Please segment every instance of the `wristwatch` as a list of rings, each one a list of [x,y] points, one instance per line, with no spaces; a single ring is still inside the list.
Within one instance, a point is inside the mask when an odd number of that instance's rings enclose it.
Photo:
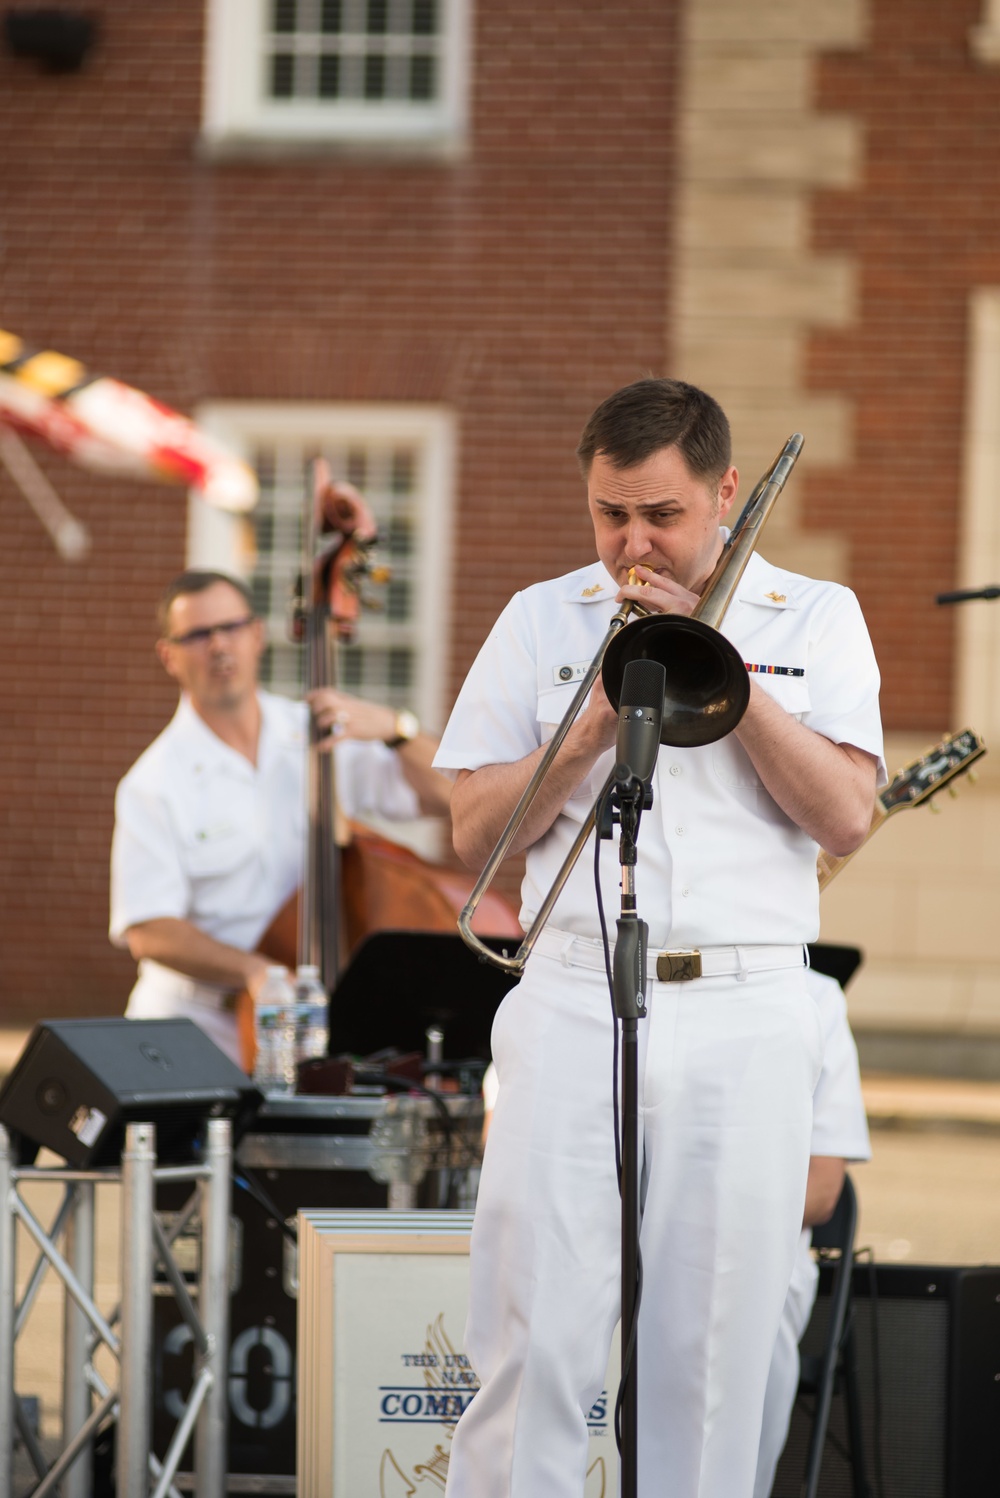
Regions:
[[[394,736],[384,741],[388,748],[395,749],[413,740],[420,732],[420,723],[415,714],[406,708],[397,712],[395,718],[395,731]]]

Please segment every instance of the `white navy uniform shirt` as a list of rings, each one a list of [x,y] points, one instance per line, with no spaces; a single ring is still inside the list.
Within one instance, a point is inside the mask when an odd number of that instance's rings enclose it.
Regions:
[[[215,940],[251,951],[282,906],[301,884],[306,836],[305,750],[308,732],[307,705],[259,691],[262,719],[256,767],[215,735],[184,696],[171,722],[129,770],[117,789],[111,867],[111,940],[126,947],[125,931],[142,921],[167,917],[188,920]],[[345,741],[335,746],[337,797],[346,816],[408,820],[420,815],[417,795],[402,773],[397,755],[380,743]],[[218,1005],[225,991],[144,959],[132,997],[153,995]]]
[[[655,772],[653,809],[642,816],[635,893],[639,915],[649,923],[651,946],[794,944],[815,940],[818,933],[817,845],[786,816],[767,793],[736,736],[730,735],[713,745],[688,750],[662,745]],[[450,772],[518,761],[551,737],[608,629],[619,586],[599,561],[568,575],[530,587],[513,598],[494,627],[462,687],[435,759],[436,768]],[[780,570],[756,554],[750,557],[721,630],[736,645],[757,682],[797,719],[834,742],[853,744],[879,760],[879,785],[886,781],[878,703],[879,673],[857,599],[847,588]],[[522,892],[521,923],[530,923],[613,766],[614,749],[601,756],[550,829],[528,852]],[[550,926],[585,937],[599,936],[593,877],[592,845],[587,845],[555,907]],[[617,837],[602,847],[601,882],[605,909],[612,922],[620,910]]]
[[[813,970],[807,975],[807,987],[819,1013],[824,1040],[823,1067],[814,1093],[813,1120],[810,1154],[834,1157],[856,1162],[871,1159],[871,1146],[862,1090],[857,1048],[849,1025],[845,995],[839,983],[831,977]]]

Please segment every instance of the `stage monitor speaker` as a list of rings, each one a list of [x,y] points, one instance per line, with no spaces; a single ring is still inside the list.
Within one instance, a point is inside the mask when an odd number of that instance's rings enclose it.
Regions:
[[[865,1468],[869,1492],[881,1498],[996,1498],[1000,1468],[1000,1267],[927,1267],[860,1264],[853,1273],[854,1334],[862,1408]],[[834,1397],[818,1498],[854,1498],[842,1389]],[[772,1498],[799,1498],[811,1425],[810,1401],[800,1400],[796,1405],[788,1441],[772,1490]],[[809,1354],[821,1350],[827,1321],[829,1278],[823,1271],[817,1303],[802,1346]]]
[[[256,1112],[262,1097],[248,1078],[190,1019],[136,1020],[103,1018],[43,1022],[35,1027],[23,1051],[0,1090],[0,1120],[14,1136],[16,1157],[22,1165],[33,1160],[39,1147],[46,1147],[78,1168],[116,1164],[123,1148],[126,1124],[145,1121],[157,1127],[157,1156],[162,1162],[189,1158],[208,1117],[231,1117],[238,1135]]]

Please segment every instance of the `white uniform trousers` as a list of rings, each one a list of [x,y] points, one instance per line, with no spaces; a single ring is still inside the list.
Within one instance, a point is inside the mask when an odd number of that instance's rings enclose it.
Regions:
[[[639,1337],[639,1482],[642,1498],[749,1498],[753,1491],[766,1380],[801,1228],[815,1085],[822,1060],[822,1030],[799,969],[650,985],[649,1017],[639,1022],[640,1127],[643,1151],[642,1296]],[[535,952],[523,980],[499,1009],[492,1038],[500,1091],[486,1150],[472,1238],[470,1309],[465,1347],[482,1385],[456,1429],[450,1460],[447,1498],[582,1498],[587,1454],[586,1416],[604,1383],[612,1332],[620,1311],[620,1208],[613,1147],[611,1010],[605,975]]]
[[[815,1300],[818,1283],[818,1270],[811,1252],[811,1231],[806,1229],[801,1235],[767,1381],[757,1474],[754,1487],[754,1498],[770,1498],[778,1462],[786,1442],[800,1375],[799,1344],[807,1326]]]

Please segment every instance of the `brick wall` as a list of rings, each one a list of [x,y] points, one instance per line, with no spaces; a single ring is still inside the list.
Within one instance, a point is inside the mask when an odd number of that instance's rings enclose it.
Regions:
[[[849,574],[862,599],[884,672],[883,713],[890,730],[955,728],[954,612],[935,607],[934,594],[954,584],[965,425],[968,301],[974,287],[1000,283],[1000,201],[994,188],[1000,174],[1000,70],[978,63],[970,47],[969,30],[982,18],[979,0],[940,5],[908,0],[874,0],[865,50],[822,58],[817,67],[817,100],[822,108],[851,115],[862,123],[866,152],[860,189],[816,195],[812,238],[819,253],[845,253],[854,258],[858,277],[858,314],[849,330],[816,332],[811,341],[808,377],[814,388],[845,391],[855,400],[854,461],[834,474],[812,474],[807,479],[806,523],[819,529],[845,526],[853,537]]]
[[[624,0],[611,11],[559,1],[475,6],[471,150],[454,164],[338,157],[210,164],[197,156],[204,0],[151,7],[139,0],[91,1],[102,38],[80,75],[54,76],[0,51],[0,322],[34,344],[55,346],[187,410],[208,398],[443,400],[457,410],[461,443],[451,675],[454,686],[512,588],[583,562],[591,554],[572,448],[589,408],[612,387],[663,364],[667,344],[676,10],[650,0]],[[184,563],[185,505],[181,491],[95,479],[45,457],[45,467],[95,540],[91,558],[75,567],[60,562],[4,473],[0,473],[0,669],[5,709],[0,726],[0,803],[5,831],[0,856],[0,1024],[59,1014],[120,1012],[133,966],[106,943],[107,863],[115,782],[170,714],[174,695],[152,658],[152,605],[161,583]]]

